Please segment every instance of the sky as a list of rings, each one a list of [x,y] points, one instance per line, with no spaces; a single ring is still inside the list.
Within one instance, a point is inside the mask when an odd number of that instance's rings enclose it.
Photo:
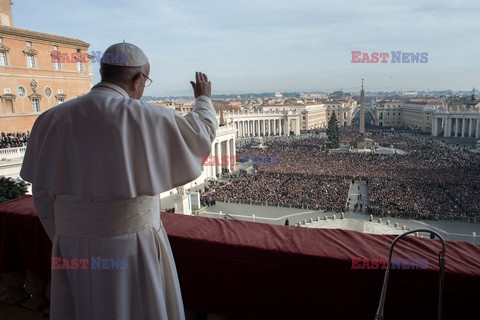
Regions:
[[[150,76],[154,83],[145,90],[144,95],[165,96],[192,95],[189,81],[193,79],[195,70],[205,72],[211,80],[214,94],[242,93],[331,91],[340,90],[359,92],[363,77],[366,91],[421,90],[470,90],[474,87],[480,88],[480,25],[478,21],[480,1],[476,0],[370,0],[358,1],[336,0],[137,0],[58,1],[17,0],[12,7],[14,23],[16,27],[76,38],[90,43],[89,51],[104,51],[110,45],[124,40],[137,45],[148,55],[151,67]],[[352,51],[361,51],[371,57],[374,52],[387,52],[390,56],[387,63],[352,63]],[[424,63],[392,63],[391,51],[406,53],[427,53],[428,61]],[[95,62],[93,69],[95,83],[99,81],[99,65]]]

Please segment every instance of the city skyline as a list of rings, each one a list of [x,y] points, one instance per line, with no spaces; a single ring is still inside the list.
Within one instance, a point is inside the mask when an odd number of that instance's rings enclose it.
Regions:
[[[130,0],[116,1],[90,1],[62,3],[47,0],[37,7],[33,1],[16,2],[12,5],[14,25],[21,28],[76,38],[90,43],[89,51],[103,51],[111,44],[125,40],[141,47],[149,58],[151,66],[150,78],[155,82],[143,94],[151,96],[171,96],[191,94],[190,81],[195,71],[205,71],[213,83],[214,94],[276,92],[359,91],[361,78],[365,78],[365,88],[369,91],[420,90],[469,90],[480,87],[478,76],[480,68],[475,58],[480,54],[480,47],[475,40],[480,28],[473,23],[480,4],[474,1],[404,1],[400,3],[390,3],[374,0],[351,3],[344,0],[321,2],[299,0],[293,4],[287,1],[211,1],[207,3],[146,0],[139,3]],[[365,53],[371,58],[375,52],[389,54],[388,63],[352,63],[354,56],[353,51]],[[427,54],[428,61],[413,63],[392,63],[392,52]],[[92,63],[94,82],[99,82],[98,63]]]

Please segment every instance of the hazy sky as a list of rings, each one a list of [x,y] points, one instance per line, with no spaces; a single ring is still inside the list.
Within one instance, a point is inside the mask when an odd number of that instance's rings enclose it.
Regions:
[[[90,1],[17,0],[13,7],[14,23],[16,27],[78,38],[91,44],[89,51],[103,51],[111,44],[125,40],[141,47],[148,56],[152,67],[150,76],[155,82],[145,91],[145,95],[181,95],[190,93],[190,81],[197,70],[206,72],[212,81],[214,93],[234,93],[286,91],[331,91],[340,89],[358,91],[363,77],[366,90],[429,90],[442,89],[469,90],[474,86],[480,89],[480,25],[478,21],[480,10],[480,0],[459,1],[451,0],[404,0],[400,1],[380,0],[351,1],[343,0],[155,0],[104,0]],[[428,63],[402,63],[392,64],[390,56],[387,63],[352,63],[351,51],[360,51],[369,53],[398,51],[428,54]],[[98,64],[94,64],[94,81],[99,81]]]

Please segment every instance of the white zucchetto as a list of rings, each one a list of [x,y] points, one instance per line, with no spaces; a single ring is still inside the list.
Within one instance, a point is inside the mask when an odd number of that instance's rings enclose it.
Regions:
[[[106,50],[102,57],[101,62],[103,64],[118,66],[133,67],[139,67],[144,65],[148,63],[148,59],[144,52],[138,47],[132,44],[123,42],[112,45]]]

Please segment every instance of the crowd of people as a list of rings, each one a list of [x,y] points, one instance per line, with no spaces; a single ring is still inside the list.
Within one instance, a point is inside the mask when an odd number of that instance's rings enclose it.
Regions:
[[[316,175],[298,174],[283,174],[268,172],[263,172],[255,174],[244,173],[237,178],[235,178],[235,182],[217,186],[202,197],[209,203],[216,200],[225,202],[230,201],[245,203],[298,208],[313,209],[325,209],[331,211],[341,211],[345,204],[345,199],[348,194],[348,183],[341,178]]]
[[[21,147],[25,146],[28,142],[30,136],[30,132],[28,130],[26,133],[20,132],[13,133],[11,132],[6,133],[1,131],[0,149],[11,148]]]
[[[275,156],[279,161],[274,165],[259,163],[255,174],[242,173],[234,183],[218,187],[203,196],[208,199],[236,201],[295,207],[314,208],[336,211],[344,210],[349,197],[348,192],[352,177],[369,181],[369,208],[384,215],[424,219],[464,219],[468,217],[480,217],[480,160],[478,155],[454,146],[453,147],[427,136],[412,136],[406,133],[394,133],[377,131],[370,137],[382,146],[403,149],[408,154],[348,153],[330,153],[325,150],[325,139],[311,134],[298,138],[271,140],[267,142],[268,149],[251,149],[247,146],[238,149],[237,154],[247,153],[252,156],[269,157]],[[342,143],[348,143],[358,135],[354,130],[348,129],[342,133]]]

